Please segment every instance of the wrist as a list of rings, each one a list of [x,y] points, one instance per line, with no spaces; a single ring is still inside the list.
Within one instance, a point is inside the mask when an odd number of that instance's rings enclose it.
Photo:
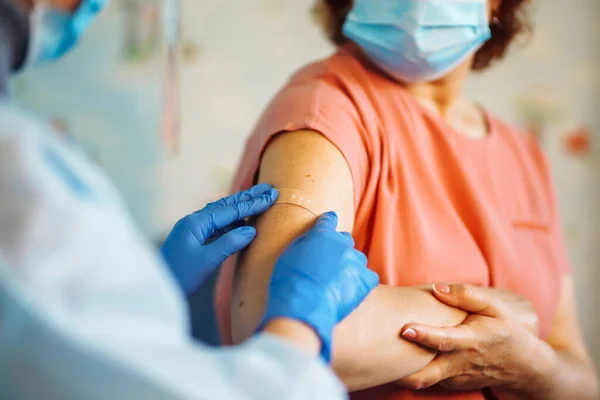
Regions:
[[[282,340],[311,355],[316,356],[321,352],[321,341],[317,333],[309,326],[301,322],[292,319],[282,318],[275,318],[266,323],[263,332],[264,332],[277,337]]]
[[[259,330],[264,330],[265,327],[273,321],[282,319],[288,321],[292,321],[303,326],[304,328],[309,330],[318,340],[320,353],[325,362],[329,363],[331,356],[331,346],[333,331],[336,324],[336,311],[333,307],[329,306],[326,298],[310,297],[293,291],[289,291],[282,295],[271,292],[269,301],[262,322],[259,326]]]
[[[560,363],[558,355],[552,347],[542,340],[532,335],[530,337],[530,353],[526,364],[523,369],[526,373],[521,374],[521,378],[519,382],[509,389],[514,392],[531,395],[531,398],[551,398],[555,381],[558,377],[560,368]]]

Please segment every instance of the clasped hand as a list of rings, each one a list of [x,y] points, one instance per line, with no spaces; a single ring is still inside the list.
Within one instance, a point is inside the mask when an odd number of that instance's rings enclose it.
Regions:
[[[437,299],[446,304],[461,309],[470,313],[461,326],[448,328],[441,328],[418,324],[408,324],[402,331],[403,338],[435,350],[439,352],[436,358],[424,369],[396,383],[415,390],[423,389],[438,384],[447,389],[456,390],[475,390],[493,386],[511,390],[518,382],[523,382],[528,379],[533,379],[531,365],[535,361],[535,352],[540,341],[537,337],[537,315],[529,303],[518,296],[509,292],[466,285],[434,285],[434,293]]]

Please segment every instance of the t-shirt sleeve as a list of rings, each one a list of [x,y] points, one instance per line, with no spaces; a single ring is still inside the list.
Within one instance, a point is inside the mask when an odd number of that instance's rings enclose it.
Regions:
[[[291,83],[278,94],[265,111],[248,141],[236,181],[235,189],[239,190],[250,184],[250,179],[254,179],[262,155],[272,137],[278,133],[302,130],[312,130],[320,133],[339,149],[346,161],[353,177],[355,204],[359,202],[365,187],[368,167],[368,155],[369,139],[363,125],[360,112],[350,96],[342,88],[327,80],[315,78]]]
[[[353,178],[355,204],[360,204],[365,190],[369,167],[368,150],[372,142],[364,125],[362,115],[348,91],[336,82],[335,77],[330,80],[315,75],[307,76],[314,70],[322,67],[318,65],[310,67],[308,71],[299,72],[303,77],[296,76],[276,95],[262,115],[253,132],[248,139],[233,184],[232,193],[249,188],[254,184],[262,156],[271,139],[278,133],[306,130],[318,131],[340,150],[350,169]],[[230,305],[234,265],[230,258],[222,268],[215,295],[217,320],[224,344],[231,344]]]

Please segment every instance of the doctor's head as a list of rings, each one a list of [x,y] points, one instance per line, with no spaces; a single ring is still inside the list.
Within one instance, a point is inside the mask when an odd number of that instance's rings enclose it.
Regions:
[[[60,58],[75,46],[90,24],[110,0],[13,0],[30,15],[30,24],[26,60],[27,65],[35,65]]]

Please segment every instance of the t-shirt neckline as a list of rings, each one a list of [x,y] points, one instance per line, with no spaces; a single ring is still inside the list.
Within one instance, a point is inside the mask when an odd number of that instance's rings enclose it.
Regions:
[[[411,99],[414,104],[423,114],[443,127],[442,131],[447,135],[449,135],[454,139],[471,146],[488,146],[495,142],[498,135],[497,128],[493,118],[487,110],[481,105],[477,103],[476,105],[484,117],[487,128],[486,135],[480,138],[471,137],[460,132],[451,125],[440,115],[419,102],[416,98],[409,93],[406,93]]]

